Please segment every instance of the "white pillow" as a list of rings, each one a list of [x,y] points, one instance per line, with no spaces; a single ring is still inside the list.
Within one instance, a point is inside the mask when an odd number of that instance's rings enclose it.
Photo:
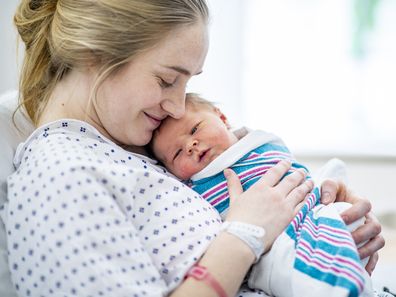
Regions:
[[[10,91],[0,96],[0,181],[0,206],[4,204],[7,198],[7,177],[15,171],[13,164],[13,159],[16,148],[20,142],[24,141],[34,130],[32,123],[19,109],[15,116],[15,122],[18,129],[15,126],[12,119],[15,108],[16,110],[18,93],[17,91]],[[17,296],[15,290],[11,282],[7,258],[6,234],[3,222],[0,219],[0,296],[9,297]]]

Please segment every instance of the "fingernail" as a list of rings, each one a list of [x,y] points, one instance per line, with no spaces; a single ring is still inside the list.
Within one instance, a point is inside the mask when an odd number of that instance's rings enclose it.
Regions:
[[[326,203],[330,202],[331,197],[329,192],[324,192],[322,195],[322,203]]]
[[[341,217],[345,224],[346,223],[348,222],[348,216],[346,215],[341,215]]]
[[[369,275],[371,276],[374,269],[371,265],[367,265],[365,268]]]
[[[307,170],[306,170],[303,168],[298,169],[302,172],[304,176],[307,176],[308,173]]]
[[[230,168],[229,170],[228,168],[224,170],[223,173],[226,178],[228,178],[230,175]]]

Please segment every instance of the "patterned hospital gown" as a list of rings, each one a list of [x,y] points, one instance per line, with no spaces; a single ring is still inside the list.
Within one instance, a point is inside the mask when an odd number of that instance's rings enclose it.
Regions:
[[[163,169],[157,166],[149,159],[126,151],[102,136],[91,126],[84,122],[73,120],[60,120],[41,127],[32,134],[27,141],[19,146],[14,160],[17,170],[8,180],[8,201],[1,209],[0,213],[6,227],[9,265],[16,290],[20,296],[164,296],[180,284],[186,272],[202,255],[219,230],[221,220],[217,212],[196,193],[175,179]],[[242,289],[237,296],[265,296],[262,292]]]

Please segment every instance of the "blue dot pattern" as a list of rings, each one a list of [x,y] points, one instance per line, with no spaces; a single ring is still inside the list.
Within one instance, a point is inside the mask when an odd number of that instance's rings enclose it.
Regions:
[[[186,272],[202,255],[219,230],[221,220],[217,212],[195,192],[175,179],[161,167],[155,165],[152,160],[125,150],[103,137],[96,129],[84,122],[73,120],[61,120],[46,125],[36,130],[27,141],[19,146],[14,160],[17,170],[8,180],[8,202],[0,208],[2,218],[6,226],[9,264],[13,282],[19,296],[164,296],[180,284]],[[257,294],[247,289],[237,296],[252,296]]]

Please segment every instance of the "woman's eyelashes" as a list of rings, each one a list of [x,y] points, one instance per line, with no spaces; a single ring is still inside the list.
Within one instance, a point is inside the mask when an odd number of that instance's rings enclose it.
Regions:
[[[169,80],[165,80],[165,79],[159,77],[158,79],[159,81],[159,85],[163,88],[169,88],[174,86],[176,82],[176,79],[172,80],[174,81]]]

